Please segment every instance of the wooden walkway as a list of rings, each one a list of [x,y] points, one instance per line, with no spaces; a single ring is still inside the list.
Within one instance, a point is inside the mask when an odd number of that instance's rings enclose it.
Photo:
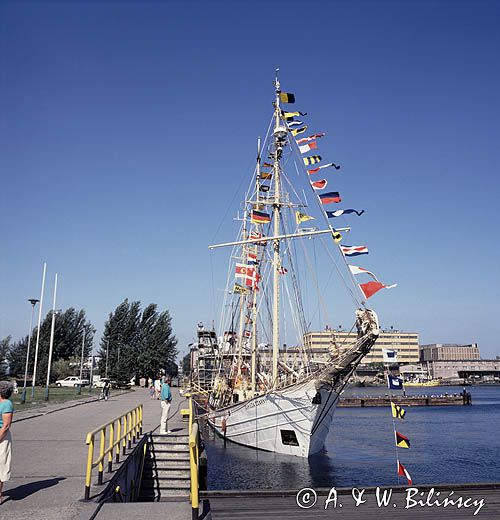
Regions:
[[[362,498],[367,501],[357,506],[352,494],[352,489],[337,489],[337,507],[331,501],[325,510],[325,504],[329,491],[324,489],[317,490],[317,500],[314,506],[307,509],[297,506],[297,491],[272,492],[268,491],[229,492],[225,491],[209,491],[202,494],[208,500],[210,511],[204,518],[216,520],[264,520],[268,519],[277,520],[327,519],[338,518],[345,520],[436,520],[454,520],[475,518],[493,520],[500,520],[500,484],[480,484],[435,486],[434,495],[429,498],[431,486],[418,486],[419,494],[412,497],[412,500],[427,500],[431,504],[437,500],[441,502],[447,497],[456,501],[460,496],[469,507],[450,505],[446,507],[433,505],[417,505],[407,508],[406,487],[393,487],[388,505],[377,507],[376,488],[366,488]],[[380,488],[382,492],[392,488]],[[479,512],[474,516],[475,511],[479,508]],[[484,505],[479,507],[482,499]]]

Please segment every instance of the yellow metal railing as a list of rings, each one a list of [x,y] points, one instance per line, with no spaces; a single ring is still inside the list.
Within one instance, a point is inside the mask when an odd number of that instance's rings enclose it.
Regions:
[[[86,443],[88,446],[88,452],[85,482],[85,500],[90,499],[90,492],[92,477],[92,470],[98,466],[98,486],[103,483],[104,462],[107,456],[108,466],[108,472],[112,472],[113,458],[113,454],[117,464],[120,459],[120,453],[125,455],[128,446],[129,450],[142,433],[143,415],[143,406],[142,404],[135,408],[99,427],[88,433],[86,437]],[[97,435],[99,438],[99,457],[94,461],[94,454]]]
[[[198,519],[199,507],[199,436],[198,423],[194,422],[193,401],[191,397],[189,399],[189,427],[188,425],[189,439],[190,467],[190,497],[192,509],[192,516],[193,520]]]

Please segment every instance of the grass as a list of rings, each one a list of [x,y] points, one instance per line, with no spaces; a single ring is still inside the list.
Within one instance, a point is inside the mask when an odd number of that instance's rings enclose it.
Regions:
[[[22,388],[19,388],[19,393],[12,395],[11,399],[17,412],[35,408],[43,407],[49,404],[53,404],[82,399],[91,396],[97,396],[101,393],[101,388],[92,388],[92,392],[88,387],[83,387],[79,396],[78,388],[68,387],[49,387],[49,401],[45,400],[46,387],[36,387],[34,396],[32,399],[32,387],[26,389],[26,403],[21,404]],[[117,390],[113,390],[111,395],[124,392]]]

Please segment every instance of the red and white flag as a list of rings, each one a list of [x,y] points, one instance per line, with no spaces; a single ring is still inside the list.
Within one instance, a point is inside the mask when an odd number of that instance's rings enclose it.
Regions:
[[[298,145],[312,141],[313,141],[318,138],[325,136],[325,133],[319,133],[311,136],[302,138],[297,140],[296,141]]]
[[[253,240],[263,238],[264,236],[266,236],[261,233],[255,231],[251,231],[250,234],[249,238]],[[254,242],[254,244],[259,245],[266,245],[267,241],[264,241],[260,242]]]
[[[372,278],[378,282],[378,280],[374,274],[366,269],[365,269],[361,267],[352,265],[348,265],[351,274],[356,275],[363,274],[367,274],[372,277]]]
[[[340,166],[335,164],[336,163],[331,163],[317,167],[313,169],[308,169],[307,171],[309,175],[315,174],[316,173],[322,169],[326,168],[333,167],[337,170],[341,169],[340,168]]]
[[[412,479],[409,473],[403,465],[398,461],[397,460],[398,471],[398,475],[406,478],[408,482],[408,485],[412,486]]]
[[[328,182],[326,179],[322,179],[322,180],[314,182],[311,182],[311,186],[316,190],[320,190],[326,188]]]
[[[318,147],[316,142],[314,142],[300,146],[299,147],[301,154],[305,154],[314,149],[317,149]]]
[[[371,281],[363,284],[359,284],[359,286],[364,295],[367,299],[374,295],[377,292],[382,289],[390,289],[398,286],[397,284],[385,285],[378,281]]]
[[[235,273],[235,277],[240,278],[248,278],[248,277],[252,278],[254,277],[255,269],[254,267],[246,264],[236,263]]]

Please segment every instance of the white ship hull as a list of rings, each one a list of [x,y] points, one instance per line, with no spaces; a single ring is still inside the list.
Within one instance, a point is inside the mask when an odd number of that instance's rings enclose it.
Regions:
[[[255,397],[246,401],[218,410],[212,410],[209,414],[209,422],[219,435],[239,444],[262,450],[291,455],[306,457],[321,450],[324,446],[332,421],[337,402],[337,394],[330,387],[322,386],[316,391],[318,380],[312,380]]]

